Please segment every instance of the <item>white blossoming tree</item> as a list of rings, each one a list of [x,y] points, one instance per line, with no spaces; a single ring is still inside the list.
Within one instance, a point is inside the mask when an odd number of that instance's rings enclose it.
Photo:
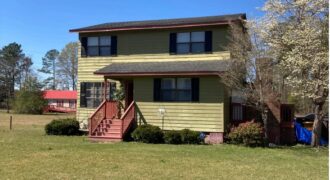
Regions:
[[[312,146],[319,146],[321,133],[322,121],[325,114],[324,106],[327,102],[328,96],[328,72],[329,68],[328,59],[328,15],[329,9],[327,0],[267,0],[263,8],[266,14],[262,21],[264,25],[262,36],[272,51],[273,56],[279,60],[281,67],[286,73],[287,77],[286,81],[292,88],[297,95],[305,96],[311,99],[314,107],[315,119],[313,129]]]

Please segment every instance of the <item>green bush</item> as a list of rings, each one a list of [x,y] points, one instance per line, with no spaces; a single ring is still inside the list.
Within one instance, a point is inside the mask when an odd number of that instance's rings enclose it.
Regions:
[[[47,135],[81,135],[80,131],[79,130],[79,123],[76,119],[72,118],[68,118],[66,119],[62,119],[54,120],[49,123],[45,126],[45,131]]]
[[[165,143],[170,144],[182,144],[181,135],[180,131],[170,130],[171,131],[166,131],[164,134],[164,139]]]
[[[200,137],[200,133],[195,131],[192,131],[188,129],[184,129],[180,131],[182,143],[187,144],[199,144],[203,141],[202,140]]]
[[[14,111],[17,113],[24,114],[42,114],[43,112],[44,107],[47,105],[47,101],[44,100],[43,96],[43,92],[39,91],[35,91],[22,90],[18,92],[17,92],[15,96],[15,98],[13,104]]]
[[[142,126],[138,126],[132,133],[132,137],[135,141],[147,143],[162,143],[163,141],[163,133],[161,129],[159,127],[150,125],[140,125]]]
[[[246,122],[240,124],[236,127],[231,128],[230,133],[229,131],[228,137],[229,143],[236,144],[242,144],[246,146],[253,146],[251,147],[259,146],[263,146],[264,144],[264,137],[263,128],[261,124],[260,123],[250,122]]]

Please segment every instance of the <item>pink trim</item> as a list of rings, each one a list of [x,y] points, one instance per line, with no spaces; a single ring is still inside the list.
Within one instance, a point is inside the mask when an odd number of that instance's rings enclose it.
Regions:
[[[69,32],[77,32],[81,33],[94,32],[104,32],[123,31],[133,30],[152,29],[166,29],[177,28],[194,27],[207,26],[226,25],[230,24],[232,22],[241,21],[238,19],[236,20],[229,21],[225,21],[210,23],[205,23],[191,24],[173,25],[163,25],[145,26],[139,27],[135,26],[123,28],[112,28],[114,29],[106,28],[100,28],[91,30],[87,30],[73,29],[69,30]]]

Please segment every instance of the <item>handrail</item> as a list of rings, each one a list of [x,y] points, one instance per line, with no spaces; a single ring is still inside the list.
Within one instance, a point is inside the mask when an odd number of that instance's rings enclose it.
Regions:
[[[130,105],[128,107],[124,113],[121,117],[120,119],[123,119],[126,115],[127,117],[127,115],[129,111],[135,103],[135,101],[132,101]]]
[[[96,129],[98,124],[105,118],[105,114],[106,110],[105,111],[106,106],[106,102],[108,101],[104,100],[98,107],[94,112],[89,118],[89,133],[91,136]]]
[[[126,110],[120,119],[122,120],[121,125],[121,135],[123,138],[123,136],[126,132],[132,123],[132,122],[135,118],[135,101],[132,101],[131,103]]]
[[[92,118],[97,112],[98,111],[101,109],[104,104],[105,104],[106,100],[103,100],[96,110],[95,110],[93,114],[91,114],[89,118]]]
[[[117,108],[117,103],[119,102],[114,101],[110,101],[104,100],[89,118],[89,135],[91,136],[96,130],[99,124],[106,118],[113,119],[117,113],[118,109]],[[120,119],[121,121],[121,129],[120,133],[122,138],[132,123],[135,118],[135,103],[133,100],[132,102],[121,117]]]

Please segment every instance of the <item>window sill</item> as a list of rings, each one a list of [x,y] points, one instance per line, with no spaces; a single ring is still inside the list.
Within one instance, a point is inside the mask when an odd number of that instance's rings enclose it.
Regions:
[[[117,55],[108,55],[106,56],[81,56],[81,58],[92,58],[105,57],[117,57]]]
[[[173,53],[169,53],[169,55],[183,56],[188,55],[198,55],[209,54],[213,54],[213,52],[204,52],[200,53],[187,53],[183,54]]]

